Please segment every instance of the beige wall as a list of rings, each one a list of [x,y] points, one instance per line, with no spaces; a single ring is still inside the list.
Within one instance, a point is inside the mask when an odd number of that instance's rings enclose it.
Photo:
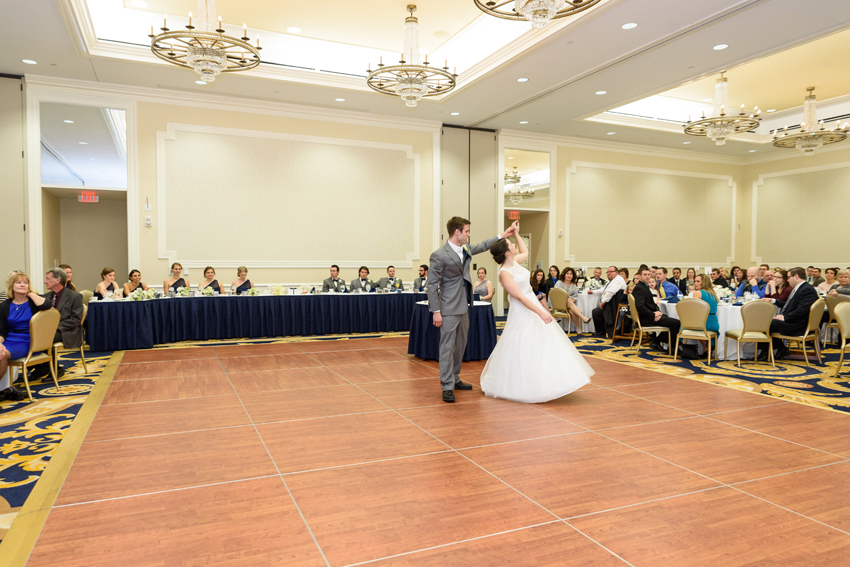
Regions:
[[[60,200],[57,196],[53,195],[42,188],[42,214],[43,254],[43,264],[45,271],[62,262],[61,231]]]
[[[24,127],[23,94],[21,90],[21,79],[0,78],[0,173],[0,195],[2,199],[0,206],[0,242],[2,242],[2,254],[0,254],[0,272],[4,281],[6,276],[11,270],[27,270],[24,225],[26,221],[24,173],[26,163],[23,158],[24,142]]]
[[[79,203],[74,199],[64,198],[60,200],[62,256],[61,263],[72,265],[74,282],[78,290],[87,289],[93,290],[101,280],[100,273],[104,267],[112,267],[116,272],[116,281],[119,285],[125,283],[129,270],[127,264],[127,223],[126,202],[122,200],[102,200],[97,203]],[[146,280],[152,279],[143,274]]]

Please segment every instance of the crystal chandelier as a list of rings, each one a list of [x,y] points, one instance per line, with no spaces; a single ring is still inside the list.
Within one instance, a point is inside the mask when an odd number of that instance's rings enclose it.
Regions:
[[[516,166],[510,174],[506,168],[504,179],[505,183],[505,196],[511,203],[515,205],[526,199],[534,198],[535,194],[533,187],[529,185],[525,187],[520,187],[521,179],[521,175]]]
[[[578,13],[598,4],[601,0],[505,0],[498,2],[491,0],[474,0],[476,6],[487,14],[503,19],[518,20],[527,20],[531,22],[533,29],[545,28],[551,20],[563,18]],[[513,4],[509,11],[504,7]]]
[[[803,152],[804,156],[811,156],[822,146],[843,141],[847,138],[848,129],[846,121],[843,127],[836,121],[832,129],[826,129],[823,121],[818,122],[816,114],[816,97],[813,93],[815,87],[806,88],[809,94],[805,97],[804,103],[803,120],[800,125],[800,132],[795,134],[789,134],[787,125],[780,136],[779,128],[774,130],[774,146],[784,148],[795,148]]]
[[[513,171],[510,175],[506,168],[505,173],[504,180],[505,184],[517,184],[521,182],[521,176],[519,171],[517,167],[513,167]]]
[[[168,30],[165,16],[161,33],[154,35],[153,25],[151,29],[151,50],[160,59],[176,65],[193,69],[200,75],[200,81],[213,82],[219,73],[248,70],[258,66],[260,62],[259,51],[259,36],[254,47],[247,36],[247,25],[243,26],[243,38],[237,38],[224,35],[221,16],[216,19],[215,0],[198,0],[198,24],[197,28],[192,25],[193,15],[189,12],[189,25],[185,26],[185,30]]]
[[[415,107],[421,98],[434,96],[448,92],[455,88],[457,75],[450,73],[447,63],[442,69],[429,66],[426,54],[424,63],[421,59],[418,35],[418,19],[412,15],[416,10],[416,5],[408,5],[407,10],[410,14],[405,21],[405,36],[404,51],[398,65],[386,66],[380,61],[376,70],[368,69],[367,85],[377,92],[400,97],[408,107]]]
[[[709,137],[717,145],[724,145],[731,136],[749,131],[758,127],[760,122],[758,107],[756,106],[753,114],[746,116],[743,103],[741,106],[740,113],[736,115],[725,113],[728,106],[728,81],[721,72],[721,77],[716,81],[714,106],[711,118],[705,118],[704,113],[701,120],[691,122],[690,117],[684,126],[684,132],[689,135]]]

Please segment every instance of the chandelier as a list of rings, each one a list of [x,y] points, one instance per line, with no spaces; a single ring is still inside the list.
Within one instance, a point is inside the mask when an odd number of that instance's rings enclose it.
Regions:
[[[545,28],[551,20],[563,18],[578,13],[598,4],[601,0],[505,0],[498,2],[491,0],[474,0],[476,6],[487,14],[503,19],[516,20],[527,20],[531,22],[533,29]],[[513,3],[513,7],[509,10],[504,7]]]
[[[451,91],[456,85],[457,74],[450,73],[447,63],[442,69],[429,66],[426,54],[424,63],[421,59],[418,36],[418,19],[412,15],[416,10],[416,5],[408,5],[407,10],[410,14],[405,20],[405,36],[404,51],[398,65],[386,66],[380,61],[376,70],[368,69],[367,83],[369,87],[378,92],[400,97],[408,107],[415,107],[421,98],[434,96]]]
[[[730,136],[750,131],[759,126],[760,118],[757,105],[753,114],[746,116],[743,103],[739,114],[726,114],[726,109],[728,105],[728,81],[721,72],[721,77],[716,81],[713,113],[711,118],[705,118],[704,113],[701,120],[690,122],[690,116],[684,127],[684,132],[689,135],[709,137],[717,145],[724,145]]]
[[[161,33],[154,35],[153,25],[151,29],[151,50],[160,59],[176,65],[193,69],[200,75],[200,81],[213,82],[219,73],[248,70],[258,66],[260,62],[259,52],[261,49],[258,36],[254,47],[247,36],[247,26],[243,25],[243,38],[237,38],[224,35],[221,16],[216,20],[215,0],[198,0],[198,24],[197,28],[192,25],[193,15],[189,12],[189,25],[185,26],[185,30],[168,30],[165,16]]]
[[[521,176],[519,171],[517,167],[514,167],[511,175],[506,168],[505,173],[504,180],[505,184],[517,184],[521,182]]]
[[[784,148],[795,148],[803,152],[804,156],[811,156],[822,146],[843,141],[847,138],[848,129],[846,121],[843,127],[836,121],[832,129],[826,129],[823,121],[818,122],[816,114],[816,97],[813,93],[815,87],[806,88],[809,94],[805,97],[804,103],[803,120],[800,126],[800,132],[795,134],[789,134],[787,125],[780,136],[779,128],[774,130],[774,146]]]
[[[535,196],[535,192],[532,186],[528,185],[524,187],[520,187],[521,179],[521,175],[516,166],[510,174],[506,168],[504,179],[505,183],[505,196],[511,203],[515,205],[526,199],[530,199]]]

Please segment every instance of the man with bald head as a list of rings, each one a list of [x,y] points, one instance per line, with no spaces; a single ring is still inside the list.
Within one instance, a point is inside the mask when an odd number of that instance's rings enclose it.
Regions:
[[[741,282],[735,294],[736,297],[743,297],[744,293],[751,293],[758,296],[760,298],[764,298],[764,291],[766,283],[759,281],[759,267],[750,267],[747,271],[746,280]]]

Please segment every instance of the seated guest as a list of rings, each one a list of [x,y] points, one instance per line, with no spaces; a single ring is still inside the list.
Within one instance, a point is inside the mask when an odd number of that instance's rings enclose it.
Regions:
[[[657,274],[659,267],[657,266],[652,266],[650,267],[651,279],[657,279]]]
[[[666,267],[661,267],[656,271],[658,292],[661,299],[669,298],[678,296],[679,290],[678,286],[674,284],[667,279],[668,272]]]
[[[736,291],[735,296],[738,297],[743,297],[745,293],[749,293],[756,295],[760,298],[764,298],[764,285],[759,285],[757,276],[758,274],[758,268],[754,267],[750,267],[747,271],[747,275],[746,280],[741,282]]]
[[[687,292],[687,283],[681,276],[681,268],[675,267],[672,271],[672,275],[673,277],[668,280],[671,283],[676,286],[683,295]]]
[[[414,281],[413,285],[413,289],[416,290],[422,289],[426,287],[429,267],[423,264],[419,268],[419,276]]]
[[[655,302],[649,286],[651,279],[651,274],[649,268],[644,265],[640,267],[638,272],[640,279],[632,291],[639,317],[641,326],[661,326],[670,329],[670,341],[674,341],[680,327],[680,323],[678,319],[672,318],[665,315],[661,312]],[[656,336],[650,347],[656,350],[665,350],[660,342],[661,336]]]
[[[199,291],[209,287],[214,291],[212,292],[221,294],[222,291],[219,283],[215,277],[215,271],[213,267],[209,266],[204,269],[204,275],[205,279],[200,283],[198,285],[198,289]]]
[[[248,269],[244,266],[237,267],[237,279],[232,282],[231,289],[234,293],[238,295],[246,292],[254,287],[253,283],[247,279]]]
[[[729,274],[727,272],[726,268],[722,267],[720,269],[719,267],[719,272],[720,276],[726,280],[728,282],[730,278]]]
[[[101,300],[107,297],[120,298],[122,294],[115,282],[115,270],[106,266],[101,273],[102,281],[97,286],[94,291],[93,296],[100,300]]]
[[[758,278],[759,276],[759,284],[762,288],[768,282],[765,278],[765,274],[770,271],[769,265],[765,264],[761,264],[759,267]]]
[[[734,266],[731,270],[730,288],[737,288],[744,280],[744,275],[743,271],[740,267]]]
[[[581,333],[581,323],[587,324],[591,319],[583,315],[580,309],[576,303],[579,295],[579,287],[576,285],[577,275],[573,267],[566,267],[561,273],[559,279],[553,287],[567,291],[569,295],[568,306],[570,317],[577,331]]]
[[[838,282],[833,285],[828,293],[829,296],[846,295],[850,295],[850,268],[843,270],[839,270],[837,276]]]
[[[650,274],[649,286],[648,285],[653,296],[653,299],[656,305],[658,304],[660,300],[657,285],[657,280],[653,279]],[[651,269],[650,272],[651,275]]]
[[[332,291],[341,293],[346,291],[345,281],[339,277],[339,267],[333,264],[330,268],[330,277],[323,281],[322,292],[325,293]]]
[[[593,275],[593,279],[597,281],[600,285],[604,285],[606,282],[606,280],[602,278],[602,268],[597,266],[594,270]]]
[[[57,268],[52,268],[46,272],[44,283],[48,290],[44,295],[45,303],[58,310],[60,314],[60,321],[53,342],[61,342],[66,349],[79,349],[83,343],[83,329],[81,324],[84,310],[81,294],[64,286],[67,281],[64,270]],[[49,363],[44,363],[34,367],[34,377],[42,377],[49,375]],[[60,365],[58,374],[59,378],[64,375],[64,370]]]
[[[4,301],[7,299],[6,288],[5,290],[5,284],[2,290],[0,290],[0,302]],[[5,281],[7,283],[9,282],[11,277],[20,272],[17,270],[13,270],[9,272]]]
[[[403,283],[401,278],[395,278],[395,270],[394,266],[388,266],[387,271],[387,277],[380,279],[378,285],[379,289],[403,289]]]
[[[694,290],[695,286],[695,282],[696,272],[694,268],[688,268],[686,275],[686,286],[687,292],[683,293],[683,295],[688,295]]]
[[[549,269],[549,275],[546,280],[547,286],[550,289],[554,288],[559,279],[560,274],[560,270],[557,266],[553,265]]]
[[[802,335],[807,330],[810,314],[810,308],[819,297],[816,291],[806,280],[806,271],[801,267],[796,267],[788,270],[788,284],[791,288],[791,293],[786,301],[775,299],[765,299],[776,304],[780,312],[775,316],[770,326],[770,333],[775,333],[794,336]],[[780,359],[786,357],[789,351],[780,339],[774,338],[771,345],[776,351],[775,358]],[[765,350],[759,357],[760,361],[768,359],[768,354]]]
[[[66,288],[76,291],[76,288],[72,281],[72,267],[67,264],[61,264],[57,267],[64,269],[67,275],[67,281]]]
[[[374,286],[373,282],[368,278],[369,270],[367,266],[361,266],[358,271],[359,277],[351,282],[350,287],[351,291],[358,291],[367,292],[371,291]]]
[[[625,272],[625,277],[619,273],[616,266],[609,266],[606,273],[609,280],[602,290],[597,292],[601,294],[601,299],[598,307],[593,309],[591,314],[594,324],[595,331],[594,335],[598,337],[605,337],[606,325],[606,319],[604,310],[607,303],[610,302],[618,291],[623,291],[627,288],[626,280],[629,272]],[[610,327],[613,328],[615,320],[609,312],[610,322]]]
[[[52,305],[33,290],[28,277],[25,273],[14,270],[6,281],[5,291],[7,298],[0,305],[0,378],[0,401],[11,400],[19,401],[27,398],[26,393],[12,387],[9,378],[5,376],[10,360],[25,357],[29,351],[30,343],[29,322],[33,315],[39,311],[50,309]]]
[[[815,267],[811,267],[811,275],[810,279],[807,279],[808,283],[816,287],[825,282],[824,278],[821,274],[820,268]]]
[[[163,282],[163,293],[167,294],[170,292],[176,292],[179,287],[190,287],[189,281],[181,276],[183,268],[181,264],[176,262],[171,265],[171,278],[167,279]]]
[[[494,292],[492,284],[486,277],[486,268],[482,267],[477,270],[478,279],[473,290],[473,294],[478,294],[481,301],[491,302]]]
[[[776,270],[768,280],[764,290],[765,298],[776,299],[783,301],[787,300],[791,292],[791,288],[788,284],[788,272],[785,270]]]
[[[817,286],[816,286],[818,290],[824,293],[828,292],[836,282],[837,275],[839,270],[836,266],[825,270],[825,281]]]
[[[137,289],[148,290],[149,288],[146,284],[141,281],[141,274],[139,270],[133,269],[129,274],[129,282],[123,284],[123,288],[124,296],[127,297],[133,292]]]
[[[711,270],[711,278],[713,287],[729,287],[728,281],[726,279],[722,274],[721,276],[720,270],[715,268]]]
[[[717,311],[718,301],[713,283],[707,275],[703,274],[697,274],[695,281],[695,289],[691,296],[706,302],[709,306],[710,310],[706,323],[706,330],[719,333],[719,322],[717,316]],[[704,356],[707,357],[707,341],[700,341],[704,349]]]
[[[542,269],[536,269],[531,273],[530,282],[532,288],[539,301],[547,298],[548,294],[548,286],[545,280],[545,275]]]

